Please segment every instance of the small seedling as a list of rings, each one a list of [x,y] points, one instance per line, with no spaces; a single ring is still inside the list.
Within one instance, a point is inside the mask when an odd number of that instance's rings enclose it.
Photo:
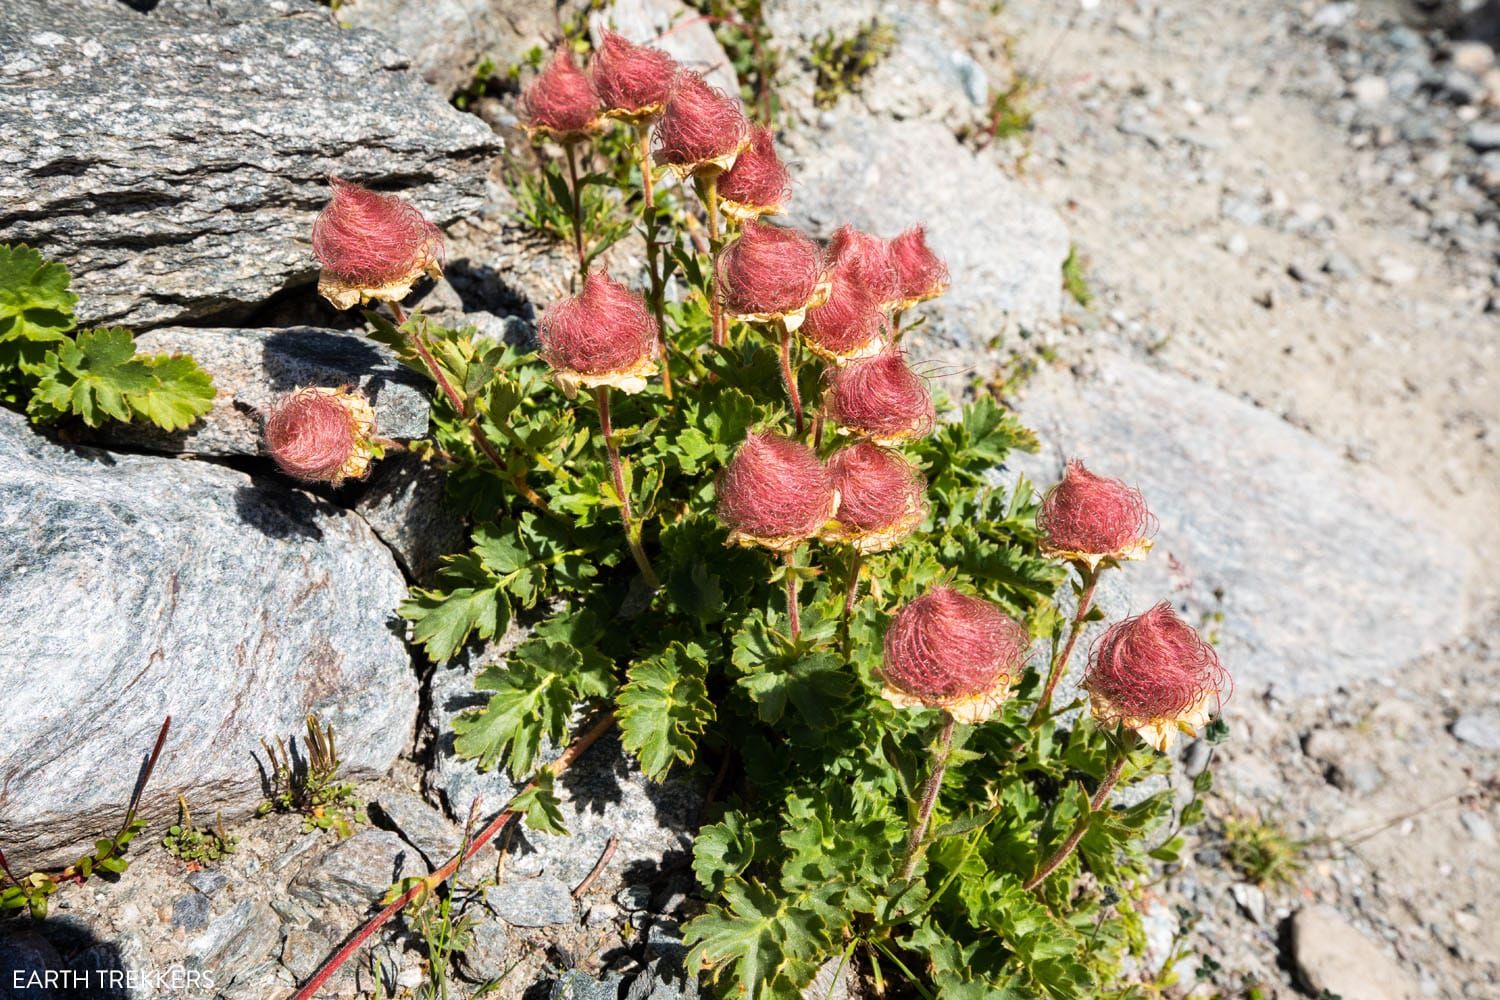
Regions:
[[[1063,287],[1079,306],[1087,308],[1093,303],[1094,296],[1085,276],[1082,261],[1075,246],[1070,246],[1069,252],[1062,265],[1062,277]]]
[[[845,94],[858,92],[863,80],[895,46],[897,39],[895,29],[875,18],[847,37],[839,38],[830,30],[819,35],[812,42],[808,59],[816,75],[814,101],[819,108],[830,108]]]
[[[1261,886],[1292,885],[1297,874],[1305,867],[1304,856],[1308,842],[1291,837],[1279,824],[1251,816],[1226,818],[1223,828],[1224,855],[1231,866],[1245,879]]]
[[[212,829],[193,826],[186,799],[179,795],[179,820],[168,831],[162,842],[169,854],[180,860],[198,865],[220,862],[226,855],[233,854],[238,844],[238,838],[227,835],[224,828],[221,813],[216,815],[215,825]]]
[[[354,785],[338,780],[341,765],[337,753],[332,723],[323,726],[314,713],[306,719],[305,757],[299,760],[280,737],[275,748],[261,740],[271,769],[268,781],[271,796],[258,808],[258,816],[273,812],[300,813],[304,816],[303,830],[332,830],[341,839],[352,835],[354,823],[364,821],[357,807]]]

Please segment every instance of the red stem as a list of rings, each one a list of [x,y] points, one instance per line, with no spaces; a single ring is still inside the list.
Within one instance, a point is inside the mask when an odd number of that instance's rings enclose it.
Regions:
[[[791,344],[792,336],[784,321],[780,321],[780,361],[782,377],[789,396],[795,419],[796,436],[800,438],[804,432],[804,415],[794,367],[791,358]]]
[[[1096,791],[1090,802],[1089,812],[1079,819],[1070,835],[1059,848],[1022,887],[1028,891],[1037,887],[1068,857],[1085,834],[1092,816],[1100,810],[1120,776],[1127,757],[1127,751],[1123,747],[1110,770]]]
[[[666,328],[664,312],[664,291],[659,262],[659,247],[656,240],[654,189],[650,151],[650,126],[643,124],[637,127],[638,139],[638,152],[642,177],[648,267],[651,286],[651,303],[657,326],[658,352],[661,360],[664,395],[670,400],[673,395],[670,362],[666,339]]]
[[[1098,569],[1083,570],[1084,587],[1078,599],[1078,606],[1064,646],[1049,666],[1049,672],[1037,705],[1028,724],[1032,726],[1038,725],[1050,710],[1051,699],[1084,626],[1084,621],[1091,607],[1099,576]]]
[[[582,227],[582,216],[581,193],[579,188],[575,156],[576,141],[564,142],[566,152],[572,198],[572,210],[573,234],[578,263],[578,279],[582,282],[587,268]]]
[[[642,546],[639,527],[635,522],[618,448],[613,439],[610,405],[610,389],[606,385],[594,388],[601,429],[611,469],[614,485],[621,504],[621,513],[628,545],[632,555],[644,579],[653,590],[660,589],[660,582]]]
[[[794,643],[800,638],[800,614],[798,593],[800,588],[796,577],[792,571],[795,567],[795,550],[786,552],[785,559],[788,572],[786,579],[787,611],[788,615],[790,636]]]
[[[919,810],[917,823],[913,828],[907,842],[902,874],[902,881],[911,879],[921,855],[921,849],[939,793],[951,747],[956,721],[952,715],[945,713],[945,721],[932,756],[932,769],[924,788]]]
[[[421,882],[413,886],[368,921],[341,947],[334,953],[294,995],[292,1000],[310,1000],[333,975],[387,922],[416,897],[439,886],[451,877],[504,827],[514,815],[512,807],[516,799],[536,785],[534,778],[507,805],[499,814],[486,825],[460,853]],[[554,777],[561,774],[585,751],[615,724],[614,712],[605,713],[595,725],[572,743],[560,758],[547,768]]]

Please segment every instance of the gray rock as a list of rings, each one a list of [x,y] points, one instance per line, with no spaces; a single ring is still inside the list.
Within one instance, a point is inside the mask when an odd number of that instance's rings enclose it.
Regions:
[[[480,983],[501,979],[513,963],[510,953],[510,932],[505,922],[481,910],[482,917],[472,928],[468,945],[460,956],[460,966],[463,976],[471,982]]]
[[[416,796],[397,791],[382,791],[373,803],[380,816],[409,844],[420,852],[431,868],[437,869],[456,854],[462,843],[462,830],[441,813]]]
[[[0,925],[0,1000],[51,1000],[58,995],[45,985],[47,974],[63,971],[67,966],[55,947],[43,937],[29,928],[12,923],[8,925]]]
[[[1484,750],[1500,750],[1500,709],[1492,708],[1482,708],[1463,713],[1454,723],[1451,730],[1454,737],[1461,741]]]
[[[1325,692],[1354,679],[1385,676],[1461,631],[1469,558],[1423,511],[1402,505],[1398,488],[1270,414],[1209,386],[1110,354],[1100,354],[1095,373],[1079,381],[1065,371],[1045,370],[1029,383],[1018,413],[1044,442],[1041,456],[1017,455],[1013,464],[1044,488],[1056,480],[1066,457],[1078,456],[1099,474],[1114,475],[1141,487],[1160,522],[1155,549],[1147,559],[1110,574],[1101,586],[1101,605],[1114,618],[1141,611],[1164,598],[1187,608],[1189,620],[1218,634],[1220,654],[1242,688],[1255,691],[1273,685],[1283,695]],[[1423,580],[1424,601],[1409,600],[1409,581]]]
[[[1297,976],[1312,993],[1323,991],[1339,996],[1364,1000],[1415,1000],[1422,995],[1416,982],[1400,964],[1351,925],[1332,907],[1320,905],[1301,909],[1292,919],[1291,942]]]
[[[226,973],[216,985],[228,985],[227,979],[246,980],[270,959],[280,942],[281,928],[279,919],[273,910],[264,903],[245,899],[209,925],[207,929],[187,942],[188,966]]]
[[[591,19],[591,31],[596,42],[601,38],[600,29],[606,26],[636,43],[650,43],[664,50],[684,66],[702,74],[711,85],[732,96],[740,97],[740,85],[733,66],[714,34],[712,25],[679,0],[615,0]]]
[[[849,1000],[851,995],[852,965],[837,957],[824,962],[819,968],[812,982],[802,992],[803,1000]]]
[[[143,802],[148,821],[170,822],[180,793],[204,816],[221,812],[229,825],[250,814],[262,799],[260,739],[282,736],[300,746],[305,716],[312,711],[334,726],[346,775],[356,778],[385,772],[407,742],[417,708],[416,682],[404,644],[388,624],[406,586],[390,554],[358,517],[297,492],[206,463],[60,447],[37,434],[17,415],[0,409],[0,621],[0,687],[10,700],[0,719],[0,839],[13,866],[26,869],[64,862],[102,830],[116,826],[164,717],[173,717],[172,730]],[[99,725],[100,698],[108,699],[109,726]]]
[[[210,909],[208,897],[197,892],[189,892],[173,900],[171,922],[172,926],[191,931],[200,930],[206,926],[210,915]]]
[[[1464,134],[1464,141],[1472,148],[1480,152],[1485,152],[1493,150],[1500,150],[1500,121],[1480,121],[1472,123]]]
[[[283,944],[280,963],[300,982],[310,977],[337,946],[337,941],[317,927],[301,928],[288,928]]]
[[[282,289],[313,282],[317,269],[310,252],[311,220],[326,201],[329,173],[382,187],[396,187],[436,222],[445,224],[479,207],[491,158],[500,148],[490,128],[454,109],[405,67],[406,60],[376,33],[340,30],[311,0],[169,0],[145,6],[103,0],[6,0],[0,14],[0,240],[32,244],[67,263],[73,273],[82,322],[152,325],[246,309]]]
[[[694,785],[676,778],[660,783],[646,779],[624,753],[614,735],[604,737],[569,768],[557,786],[564,823],[571,834],[559,837],[525,829],[515,837],[506,870],[514,874],[547,872],[569,886],[577,885],[596,864],[611,836],[617,838],[617,850],[601,876],[601,887],[613,891],[612,880],[635,864],[659,866],[668,855],[683,859],[691,849],[691,834],[697,824],[702,792]],[[517,788],[503,769],[480,773],[473,761],[457,758],[453,746],[452,719],[462,711],[483,705],[484,695],[473,690],[474,664],[487,661],[477,654],[460,661],[460,665],[435,669],[430,684],[431,708],[427,726],[434,741],[434,761],[426,776],[429,793],[439,797],[451,817],[465,817],[474,798],[480,799],[480,815],[488,820],[516,794]],[[544,745],[539,764],[556,759],[561,750]]]
[[[316,907],[331,906],[347,906],[362,911],[377,903],[389,887],[403,878],[425,874],[412,848],[390,831],[364,829],[307,862],[288,887],[289,894]]]
[[[1069,248],[1065,227],[1052,209],[988,161],[960,145],[944,125],[928,121],[891,122],[857,115],[838,115],[830,128],[794,133],[790,141],[795,179],[790,221],[824,238],[845,222],[886,237],[919,223],[926,224],[930,243],[951,269],[952,289],[930,313],[929,325],[919,332],[925,342],[988,357],[990,341],[1006,327],[1055,320],[1060,310],[1061,266]]]
[[[445,95],[451,95],[467,85],[482,62],[488,59],[500,74],[523,58],[532,46],[546,47],[555,22],[547,6],[526,0],[344,0],[337,10],[338,21],[347,26],[377,30],[409,57],[414,68]]]
[[[390,455],[376,466],[367,489],[355,504],[355,509],[390,548],[403,567],[415,580],[426,581],[437,570],[442,556],[460,548],[465,540],[464,522],[445,505],[446,475],[414,454]]]
[[[645,910],[650,906],[653,895],[653,890],[649,885],[628,885],[615,895],[616,902],[628,912],[640,912]]]
[[[485,903],[501,918],[512,926],[534,928],[574,924],[577,919],[577,907],[570,894],[570,886],[556,877],[545,875],[536,878],[508,881],[485,892]]]
[[[211,897],[228,884],[229,879],[223,872],[205,869],[187,874],[186,880],[190,886],[203,895]]]
[[[164,328],[146,332],[137,338],[138,349],[146,353],[186,353],[213,376],[216,393],[213,409],[187,430],[169,434],[145,423],[106,423],[96,434],[101,441],[158,451],[220,456],[260,454],[263,446],[263,415],[278,397],[300,386],[359,387],[375,408],[378,434],[395,439],[420,438],[428,432],[428,382],[400,364],[385,347],[357,334],[306,327],[279,329]]]
[[[858,97],[875,116],[943,122],[950,129],[982,122],[988,112],[989,85],[983,68],[953,39],[944,31],[943,24],[919,5],[894,15],[889,22],[897,41],[892,51],[879,61],[861,83]]]
[[[549,994],[549,1000],[618,1000],[623,982],[622,976],[615,973],[607,973],[600,980],[581,972],[571,971],[566,973],[554,983]]]

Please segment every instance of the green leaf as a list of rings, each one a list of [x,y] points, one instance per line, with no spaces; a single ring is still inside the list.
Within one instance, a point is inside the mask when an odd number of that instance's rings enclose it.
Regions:
[[[77,297],[70,290],[70,276],[62,264],[45,261],[39,252],[24,245],[0,245],[0,370],[17,368],[34,375],[48,349],[65,342],[75,323],[73,312]]]
[[[819,653],[795,658],[769,661],[759,670],[740,679],[739,683],[757,704],[759,717],[763,722],[774,724],[781,720],[788,705],[792,706],[806,723],[816,729],[827,730],[840,722],[844,705],[849,701],[856,686],[856,680],[843,666],[840,657],[832,653]]]
[[[705,969],[715,981],[725,980],[725,994],[758,998],[796,997],[814,974],[823,945],[822,923],[816,914],[797,909],[756,882],[731,879],[723,887],[724,904],[712,906],[684,927],[684,942],[693,946],[686,963],[690,970]]]
[[[617,700],[623,745],[637,756],[645,773],[652,778],[662,777],[676,760],[691,764],[695,756],[696,739],[714,717],[714,708],[707,695],[707,654],[698,644],[673,642],[661,655],[633,664]]]
[[[410,597],[399,606],[398,613],[413,623],[412,637],[415,642],[422,645],[428,657],[436,663],[444,663],[451,659],[475,631],[482,639],[489,639],[504,632],[509,625],[512,612],[508,600],[495,586],[481,588],[461,587],[446,593],[438,590],[413,589]]]
[[[514,799],[511,808],[523,815],[526,826],[530,829],[558,836],[566,836],[568,832],[564,823],[560,802],[555,791],[555,776],[551,770],[544,769],[533,780],[532,784]]]
[[[34,415],[75,414],[93,428],[109,417],[126,423],[137,415],[166,430],[182,430],[211,408],[214,396],[211,378],[187,356],[159,355],[136,355],[133,335],[122,328],[104,328],[81,332],[74,340],[61,343],[44,357],[32,411]]]
[[[700,828],[694,840],[694,871],[701,883],[716,895],[721,891],[726,879],[742,874],[756,858],[756,837],[753,823],[739,812],[730,812],[718,823]]]
[[[530,640],[512,654],[510,664],[486,666],[474,683],[477,690],[493,692],[484,708],[466,713],[454,720],[455,748],[461,757],[476,760],[480,770],[489,770],[508,757],[510,774],[518,779],[532,771],[544,737],[558,745],[565,737],[574,701],[574,683],[583,666],[583,657],[577,650],[562,643]]]

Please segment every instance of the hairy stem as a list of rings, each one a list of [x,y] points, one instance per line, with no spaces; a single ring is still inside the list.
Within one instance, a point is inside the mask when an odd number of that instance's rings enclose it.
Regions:
[[[643,210],[650,285],[650,302],[657,325],[658,351],[661,360],[664,395],[670,400],[673,395],[664,311],[664,285],[661,275],[659,256],[660,248],[656,239],[654,183],[650,151],[650,125],[642,124],[637,126],[637,149],[642,179],[643,197]]]
[[[718,281],[718,258],[721,248],[718,203],[718,175],[710,175],[702,180],[702,191],[709,234],[711,261],[710,303],[712,326],[712,343],[716,346],[725,346],[727,342],[727,327],[724,318]]]
[[[1078,599],[1078,606],[1064,645],[1053,657],[1044,686],[1035,709],[1028,724],[1033,727],[1039,725],[1050,711],[1052,697],[1084,627],[1086,617],[1091,609],[1094,595],[1100,574],[1098,569],[1085,569],[1080,571],[1082,575],[1083,588]]]
[[[799,584],[795,574],[791,571],[795,569],[796,550],[790,550],[785,555],[785,560],[788,571],[786,578],[786,592],[787,610],[789,622],[789,634],[794,643],[800,638]]]
[[[334,953],[294,995],[293,1000],[311,1000],[331,977],[386,923],[416,898],[434,890],[450,878],[514,818],[514,801],[535,786],[534,778],[453,858],[371,918]],[[546,768],[555,777],[561,775],[591,746],[615,725],[615,714],[611,711],[605,713],[592,727],[574,740],[561,757]]]
[[[803,408],[791,354],[792,336],[784,321],[780,321],[778,325],[780,330],[780,357],[781,373],[791,404],[795,420],[796,435],[800,438],[804,432],[804,421]]]
[[[1122,745],[1116,760],[1091,799],[1088,813],[1079,819],[1067,838],[1054,854],[1049,857],[1023,887],[1028,891],[1036,888],[1070,855],[1086,832],[1093,815],[1102,808],[1121,774],[1128,755],[1126,746]]]
[[[945,713],[945,720],[937,743],[932,752],[931,772],[923,788],[916,823],[911,832],[907,842],[901,878],[905,882],[912,878],[919,860],[931,817],[941,786],[952,744],[956,721],[952,715]]]
[[[587,267],[582,224],[582,195],[579,187],[576,162],[576,141],[568,141],[565,145],[572,199],[572,225],[575,249],[578,262],[578,279],[582,281]]]
[[[853,554],[845,597],[843,614],[844,622],[847,627],[858,598],[860,580],[864,564],[863,556],[857,551]]]
[[[613,435],[610,406],[610,387],[600,386],[594,389],[601,430],[609,460],[614,485],[621,504],[621,515],[629,548],[643,578],[653,591],[660,588],[660,582],[642,546],[641,539],[641,526],[635,521],[618,448]]]

